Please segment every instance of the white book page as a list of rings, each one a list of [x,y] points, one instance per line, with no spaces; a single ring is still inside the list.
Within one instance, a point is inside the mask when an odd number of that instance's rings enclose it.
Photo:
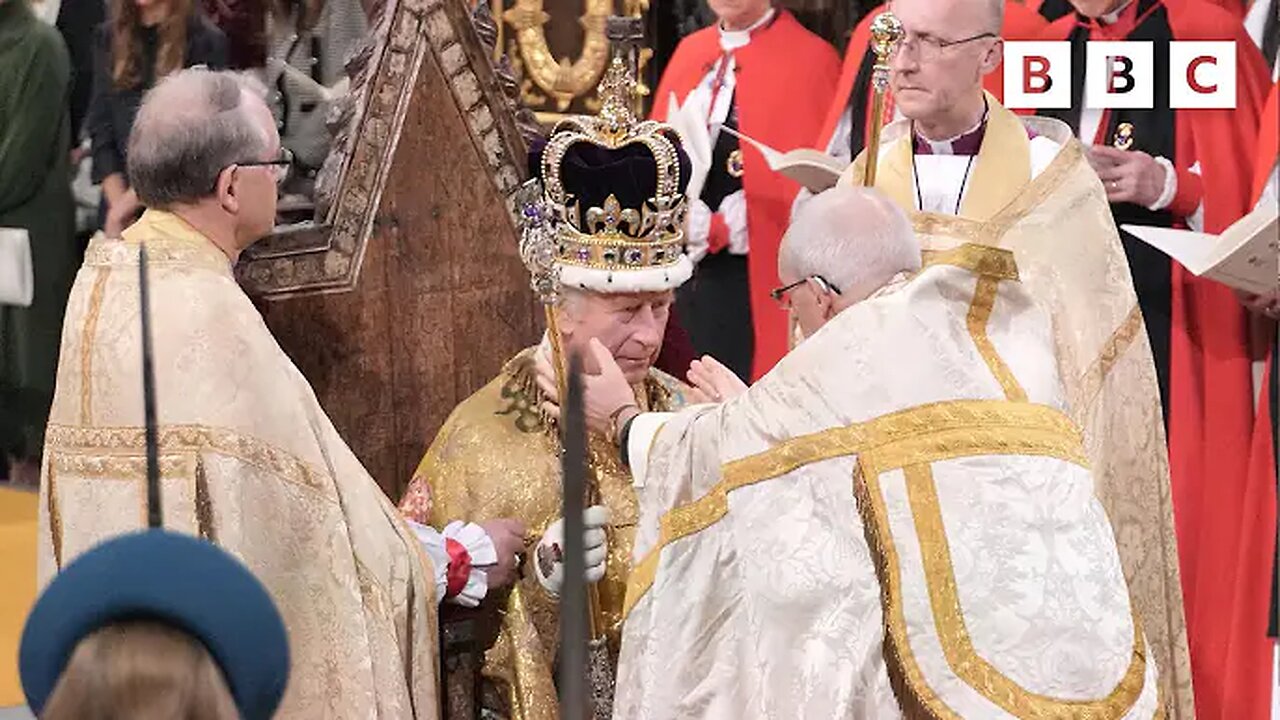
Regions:
[[[1157,227],[1124,225],[1123,229],[1165,253],[1195,274],[1250,293],[1261,294],[1273,292],[1280,283],[1280,226],[1277,222],[1277,208],[1263,204],[1218,235]]]

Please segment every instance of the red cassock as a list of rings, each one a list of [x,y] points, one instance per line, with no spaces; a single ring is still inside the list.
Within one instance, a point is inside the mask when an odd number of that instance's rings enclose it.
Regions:
[[[734,52],[737,67],[735,96],[740,132],[781,151],[809,146],[817,133],[839,72],[839,58],[831,45],[802,27],[787,10],[780,10],[777,19],[753,34],[750,44]],[[770,297],[770,290],[778,286],[777,259],[780,240],[787,226],[792,203],[800,188],[796,183],[770,171],[760,153],[744,143],[743,187],[746,200],[749,238],[748,268],[754,336],[753,381],[768,371],[788,351],[788,316]],[[721,54],[718,29],[712,25],[683,38],[665,69],[654,98],[653,119],[666,120],[668,96],[673,93],[681,104],[712,69]],[[681,377],[686,366],[675,370]]]
[[[1257,657],[1270,650],[1270,642],[1262,642],[1258,649],[1257,633],[1266,633],[1266,614],[1275,612],[1273,581],[1276,561],[1277,501],[1276,429],[1273,425],[1277,399],[1273,393],[1278,325],[1273,321],[1262,321],[1268,324],[1261,333],[1266,362],[1252,445],[1249,495],[1245,507],[1256,508],[1256,514],[1244,518],[1249,524],[1241,551],[1238,595],[1242,598],[1242,612],[1234,614],[1237,625],[1232,627],[1233,637],[1244,637],[1250,652],[1240,660],[1256,661]],[[1256,205],[1280,155],[1280,82],[1273,86],[1262,116],[1252,195]],[[1280,692],[1264,678],[1250,676],[1249,692],[1266,682],[1266,690],[1252,707],[1258,712],[1265,713],[1272,693]]]
[[[1174,262],[1172,270],[1169,406],[1169,449],[1172,489],[1197,710],[1200,720],[1267,718],[1271,659],[1266,629],[1271,557],[1275,533],[1274,500],[1267,506],[1259,500],[1274,493],[1274,470],[1266,471],[1262,459],[1251,457],[1255,421],[1247,315],[1228,287],[1199,279]],[[1196,208],[1194,193],[1203,201],[1205,231],[1219,232],[1252,209],[1253,160],[1257,146],[1260,112],[1269,89],[1269,69],[1235,15],[1204,0],[1162,0],[1172,38],[1181,41],[1235,41],[1237,52],[1237,107],[1233,110],[1181,110],[1171,113],[1176,141],[1175,166],[1179,171],[1179,193],[1172,206],[1176,214]],[[1052,23],[1041,39],[1064,40],[1079,26],[1074,12]],[[1186,173],[1197,161],[1201,165],[1202,183]]]
[[[862,92],[871,93],[870,83],[860,79],[860,75],[866,77],[869,69],[865,70],[863,65],[874,62],[868,51],[871,43],[870,27],[875,17],[884,10],[880,6],[868,13],[854,30],[847,48],[841,73],[832,102],[828,109],[814,148],[826,149],[857,85],[862,86]],[[1034,40],[1043,32],[1048,23],[1037,11],[1038,4],[1032,5],[1010,0],[1005,3],[1005,11],[1001,34],[1005,40]],[[984,87],[998,99],[1003,101],[1003,66],[984,77]],[[864,133],[864,145],[873,103],[869,101],[858,106],[865,108],[864,116],[856,127]],[[893,118],[892,97],[886,92],[885,114],[881,124]]]

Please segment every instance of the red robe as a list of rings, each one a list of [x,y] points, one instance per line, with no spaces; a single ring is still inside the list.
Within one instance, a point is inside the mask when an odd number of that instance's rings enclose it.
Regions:
[[[753,35],[750,44],[735,51],[737,67],[735,99],[741,133],[783,152],[808,145],[816,135],[839,72],[839,57],[831,45],[802,27],[788,11],[778,9],[779,17]],[[755,344],[752,381],[767,372],[788,351],[788,316],[768,294],[779,285],[777,266],[779,242],[789,222],[791,205],[800,188],[798,184],[770,171],[759,152],[743,143],[744,165],[743,185],[747,206],[749,237],[748,271]],[[714,25],[691,34],[681,41],[665,70],[654,97],[653,119],[666,120],[668,96],[673,92],[682,104],[721,55],[718,30]]]
[[[1244,598],[1232,629],[1234,638],[1242,638],[1250,652],[1240,660],[1255,660],[1265,653],[1270,657],[1270,640],[1258,638],[1267,632],[1267,614],[1273,611],[1273,565],[1276,561],[1277,495],[1276,434],[1272,425],[1274,396],[1270,392],[1276,357],[1277,327],[1276,322],[1259,319],[1259,324],[1266,323],[1262,331],[1266,362],[1252,445],[1249,495],[1246,499],[1246,508],[1257,508],[1257,512],[1244,518],[1250,525],[1245,534],[1246,540],[1254,540],[1256,544],[1245,543],[1241,548],[1238,596]],[[1256,205],[1279,157],[1280,109],[1280,82],[1273,85],[1262,119],[1252,194]],[[1262,713],[1269,706],[1271,693],[1280,692],[1256,671],[1257,676],[1250,676],[1249,691],[1256,689],[1260,696],[1252,707]]]
[[[1266,718],[1271,661],[1265,635],[1267,594],[1241,591],[1255,573],[1260,588],[1270,584],[1256,564],[1261,550],[1269,547],[1276,527],[1253,521],[1263,512],[1256,503],[1265,480],[1250,472],[1261,464],[1250,461],[1254,416],[1247,316],[1228,287],[1196,278],[1175,262],[1173,266],[1172,314],[1173,332],[1170,351],[1169,448],[1172,489],[1198,718],[1202,720]],[[1235,15],[1203,0],[1164,0],[1173,37],[1178,40],[1229,40],[1237,43],[1237,107],[1233,110],[1182,110],[1175,113],[1177,148],[1173,163],[1180,173],[1179,196],[1170,207],[1194,209],[1195,203],[1181,196],[1201,187],[1206,232],[1219,232],[1251,209],[1252,168],[1260,111],[1268,89],[1269,69]],[[1074,12],[1054,22],[1043,34],[1044,41],[1068,38],[1077,22]],[[1204,182],[1181,181],[1187,169],[1199,160]]]
[[[854,30],[847,48],[841,74],[833,97],[814,147],[821,149],[826,149],[846,108],[870,44],[870,26],[882,9],[878,7],[868,13]],[[1005,5],[1005,13],[1001,33],[1002,37],[1008,40],[1029,40],[1038,37],[1048,24],[1037,11],[1038,3],[1031,5],[1013,0],[1008,0]],[[984,87],[997,99],[1003,101],[1003,66],[984,77]],[[891,95],[886,93],[885,114],[882,125],[893,118]],[[866,105],[866,118],[860,125],[864,130],[870,127],[872,104],[868,98]],[[871,90],[868,86],[867,91],[870,96]]]

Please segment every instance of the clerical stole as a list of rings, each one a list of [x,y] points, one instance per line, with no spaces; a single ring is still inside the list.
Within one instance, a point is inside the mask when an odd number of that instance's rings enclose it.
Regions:
[[[916,212],[909,123],[897,123],[885,128],[876,185],[909,212],[927,256],[969,241],[1010,249],[1017,258],[1021,280],[1035,300],[1048,306],[1052,318],[1057,365],[1067,394],[1066,410],[1084,432],[1085,444],[1101,500],[1116,527],[1120,557],[1153,652],[1162,669],[1161,683],[1175,717],[1190,717],[1193,703],[1165,440],[1151,352],[1127,264],[1101,185],[1068,127],[1053,119],[1016,117],[988,95],[989,121],[958,216]],[[1031,179],[1029,133],[1063,144],[1061,149],[1044,170]],[[865,151],[840,181],[849,184],[861,177]]]
[[[1197,715],[1204,720],[1258,716],[1265,712],[1264,687],[1269,681],[1270,654],[1263,640],[1245,629],[1249,598],[1241,592],[1242,576],[1264,571],[1242,565],[1241,556],[1264,541],[1256,525],[1238,521],[1253,513],[1252,488],[1268,480],[1256,472],[1264,464],[1251,461],[1254,412],[1247,315],[1228,287],[1198,278],[1139,241],[1130,240],[1125,247],[1163,385],[1168,423],[1170,465],[1188,627],[1194,665]],[[1170,110],[1165,83],[1156,82],[1154,108],[1109,112],[1096,140],[1167,157],[1178,171],[1179,194],[1167,210],[1153,211],[1129,203],[1111,206],[1116,222],[1181,226],[1200,208],[1205,232],[1219,232],[1251,209],[1250,185],[1260,109],[1268,91],[1269,70],[1236,16],[1203,0],[1137,0],[1129,7],[1131,28],[1120,38],[1114,30],[1093,26],[1072,12],[1046,28],[1043,40],[1070,40],[1075,68],[1088,39],[1147,40],[1154,42],[1156,78],[1168,76],[1168,41],[1234,41],[1237,59],[1236,107],[1229,110]],[[1074,124],[1082,104],[1077,101],[1063,119]],[[1073,80],[1073,92],[1081,98],[1082,71]]]
[[[783,152],[810,144],[817,133],[839,72],[839,59],[831,45],[804,29],[788,11],[779,9],[776,20],[752,35],[751,43],[734,51],[737,65],[735,101],[741,132]],[[796,183],[770,171],[760,153],[751,148],[744,148],[742,182],[745,194],[750,248],[748,270],[754,348],[751,377],[759,377],[788,351],[788,316],[772,299],[769,292],[778,286],[777,255],[781,237],[789,221],[791,205],[800,188]],[[668,98],[673,93],[681,104],[706,75],[721,54],[717,27],[708,27],[683,39],[665,70],[654,97],[653,119],[666,120]],[[739,311],[731,306],[720,310],[727,315]]]
[[[203,537],[236,555],[267,588],[283,616],[290,642],[291,676],[278,718],[305,720],[324,718],[432,719],[438,716],[437,626],[434,569],[416,537],[334,429],[303,376],[279,348],[253,304],[236,283],[227,256],[176,215],[150,210],[118,240],[94,239],[70,295],[42,475],[39,522],[39,576],[43,585],[78,555],[109,537],[146,527],[147,517],[138,259],[140,242],[148,249],[157,405],[160,479],[165,528]]]
[[[1111,523],[1095,492],[1088,442],[1068,413],[1048,307],[1036,301],[1010,251],[968,244],[931,256],[927,267],[903,287],[850,307],[805,341],[743,395],[719,406],[696,406],[672,417],[657,431],[647,456],[619,679],[616,717],[1143,718],[1162,717],[1158,675],[1164,670],[1130,596]],[[1119,353],[1141,358],[1141,347],[1126,346]]]

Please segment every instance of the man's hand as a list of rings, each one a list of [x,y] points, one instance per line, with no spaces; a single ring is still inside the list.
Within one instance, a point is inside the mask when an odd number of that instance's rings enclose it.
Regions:
[[[694,403],[718,403],[733,399],[746,392],[748,386],[731,370],[709,355],[705,355],[691,363],[687,378],[693,388],[691,395]]]
[[[496,519],[478,524],[489,536],[494,545],[497,556],[497,564],[485,568],[489,589],[495,589],[510,585],[517,579],[520,565],[520,555],[524,550],[525,525],[518,520],[510,519]]]
[[[550,594],[558,596],[564,584],[564,519],[560,518],[550,525],[536,549],[535,572],[539,581]],[[583,514],[584,528],[583,542],[585,553],[586,582],[591,583],[597,582],[604,577],[607,557],[607,536],[604,528],[608,524],[609,512],[605,506],[596,505],[586,509]]]
[[[1273,320],[1280,320],[1280,290],[1267,294],[1257,295],[1236,290],[1236,294],[1241,303],[1251,312],[1261,315]]]
[[[1099,145],[1088,148],[1088,160],[1104,184],[1109,202],[1114,203],[1126,202],[1148,207],[1155,203],[1164,192],[1166,173],[1165,167],[1148,154],[1140,151],[1126,151],[1106,146]]]
[[[595,432],[607,432],[610,424],[620,411],[627,407],[636,405],[634,392],[610,352],[597,339],[591,338],[588,349],[599,368],[599,374],[583,376],[584,406],[587,426]],[[537,354],[536,375],[538,386],[547,399],[540,407],[551,418],[560,419],[560,401],[554,367],[548,353],[540,350]]]
[[[122,232],[130,226],[136,219],[142,207],[134,191],[130,189],[118,197],[113,203],[110,200],[104,223],[104,232],[106,237],[114,239],[120,237]]]

